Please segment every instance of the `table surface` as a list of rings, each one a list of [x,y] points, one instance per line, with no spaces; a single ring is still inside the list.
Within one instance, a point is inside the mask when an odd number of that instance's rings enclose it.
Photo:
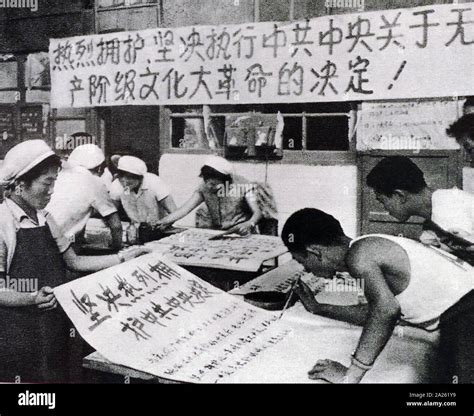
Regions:
[[[285,312],[285,321],[293,323],[294,335],[300,340],[301,350],[297,352],[297,359],[293,356],[294,351],[286,351],[288,357],[287,368],[273,369],[272,354],[264,356],[258,365],[258,372],[254,369],[250,369],[236,379],[227,382],[246,383],[303,383],[325,383],[321,381],[317,381],[306,379],[306,374],[318,359],[329,358],[340,362],[347,366],[350,364],[350,354],[357,344],[362,328],[338,321],[310,314],[303,307],[299,302]],[[378,358],[374,367],[363,379],[362,383],[425,383],[436,382],[436,352],[439,332],[429,332],[413,327],[401,327],[397,326],[387,345]],[[150,381],[158,383],[180,383],[179,381],[166,379],[110,362],[98,353],[94,352],[82,360],[84,367],[91,369],[129,377],[145,381]],[[254,375],[259,373],[258,380]],[[295,375],[296,370],[301,374]]]
[[[229,382],[267,382],[271,383],[314,382],[307,379],[306,374],[318,359],[330,358],[349,366],[351,353],[357,345],[363,327],[361,327],[311,314],[299,302],[286,311],[282,319],[293,328],[294,334],[298,339],[296,354],[283,346],[278,355],[278,362],[287,368],[271,369],[274,364],[272,354],[263,355],[261,362]],[[436,354],[439,332],[429,332],[413,327],[396,326],[392,336],[376,362],[374,368],[364,377],[363,382],[376,383],[419,383],[435,381]],[[287,291],[289,282],[284,279],[287,274],[301,269],[293,262],[285,264],[231,292],[239,297],[249,291],[271,289],[272,282],[279,290]],[[159,383],[179,382],[155,376],[112,363],[96,352],[84,358],[84,366],[88,368]],[[355,298],[348,298],[342,291],[325,297],[326,303],[351,304]],[[256,381],[255,374],[259,375]]]
[[[102,356],[99,352],[95,351],[83,359],[83,367],[90,369],[105,372],[146,381],[154,381],[161,384],[175,384],[180,382],[159,377],[118,364],[113,363]]]

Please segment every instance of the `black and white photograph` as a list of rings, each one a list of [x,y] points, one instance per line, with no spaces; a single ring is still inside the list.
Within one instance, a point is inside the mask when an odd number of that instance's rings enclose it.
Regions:
[[[309,384],[315,395],[330,385],[406,386],[397,399],[402,410],[457,412],[456,388],[474,383],[474,1],[457,0],[0,0],[0,393],[15,384],[15,408],[54,410],[61,393],[46,393],[48,386],[73,385],[80,397],[81,385],[108,386],[111,393],[128,384],[156,389],[203,384]]]

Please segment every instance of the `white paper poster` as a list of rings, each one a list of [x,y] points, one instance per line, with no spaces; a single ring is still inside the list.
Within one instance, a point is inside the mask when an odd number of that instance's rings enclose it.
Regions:
[[[164,378],[195,383],[225,381],[227,377],[235,377],[249,365],[288,337],[293,330],[277,319],[279,315],[255,308],[210,285],[158,254],[150,254],[129,262],[68,283],[54,289],[57,299],[85,340],[110,361]]]
[[[448,137],[445,129],[462,115],[461,104],[458,100],[434,100],[432,101],[413,101],[397,102],[363,103],[357,130],[357,150],[363,151],[375,149],[390,150],[404,149],[409,150],[420,150],[424,149],[439,150],[459,149],[459,145],[454,138]]]
[[[211,237],[221,234],[221,231],[202,229],[190,229],[181,233],[156,241],[148,243],[146,245],[164,254],[174,262],[181,265],[215,268],[253,272],[258,271],[264,261],[280,256],[288,251],[279,237],[254,234],[244,237],[235,237],[212,240]]]

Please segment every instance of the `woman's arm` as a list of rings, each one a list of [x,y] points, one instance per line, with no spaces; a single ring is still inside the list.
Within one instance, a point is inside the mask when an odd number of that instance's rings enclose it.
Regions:
[[[260,209],[255,199],[250,197],[245,199],[246,200],[252,212],[252,216],[248,221],[253,224],[257,225],[258,223],[262,218],[262,214]]]
[[[53,293],[53,289],[49,287],[42,287],[38,292],[21,292],[5,289],[0,291],[0,306],[9,307],[18,307],[35,305],[40,309],[48,310],[56,307],[57,303]],[[6,277],[5,273],[0,273],[0,279],[4,280]]]
[[[168,214],[170,214],[177,210],[177,207],[172,196],[170,195],[169,195],[160,201],[159,202],[160,204],[167,213]]]
[[[157,224],[157,226],[165,227],[175,222],[189,214],[192,210],[199,206],[204,200],[201,193],[199,191],[195,191],[191,197],[186,203],[176,210],[167,216],[161,219]]]
[[[34,300],[36,294],[32,293],[19,292],[12,290],[0,290],[0,305],[9,307],[22,306],[30,306],[35,304]],[[5,273],[0,273],[0,277],[3,281],[6,277]]]
[[[228,229],[228,233],[237,233],[241,235],[246,235],[252,232],[253,228],[258,224],[262,217],[261,211],[254,197],[245,197],[246,201],[253,215],[246,221],[236,225]]]
[[[122,246],[122,224],[119,216],[117,212],[116,212],[105,217],[104,216],[104,220],[108,226],[111,231],[112,239],[112,248],[116,249],[120,249]]]
[[[96,272],[119,264],[144,254],[151,253],[150,249],[143,247],[131,247],[128,249],[122,251],[118,254],[114,255],[96,256],[78,256],[71,246],[67,251],[63,253],[63,258],[68,268],[74,271],[81,272]]]

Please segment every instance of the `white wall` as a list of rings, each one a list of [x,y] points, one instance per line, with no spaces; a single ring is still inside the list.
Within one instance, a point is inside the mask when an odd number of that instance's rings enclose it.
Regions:
[[[463,167],[463,189],[469,192],[474,193],[474,168],[465,167],[464,169]]]
[[[268,184],[272,187],[278,208],[280,230],[288,216],[298,209],[306,207],[314,207],[334,215],[341,223],[347,235],[356,237],[357,231],[357,171],[356,166],[317,166],[275,163],[268,165]],[[160,160],[160,168],[159,173],[162,178],[172,189],[172,194],[178,206],[185,202],[199,183],[198,175],[206,155],[175,154],[164,154]],[[234,163],[236,173],[249,179],[264,182],[265,178],[265,163]],[[194,225],[194,215],[193,213],[179,223],[189,225]]]

